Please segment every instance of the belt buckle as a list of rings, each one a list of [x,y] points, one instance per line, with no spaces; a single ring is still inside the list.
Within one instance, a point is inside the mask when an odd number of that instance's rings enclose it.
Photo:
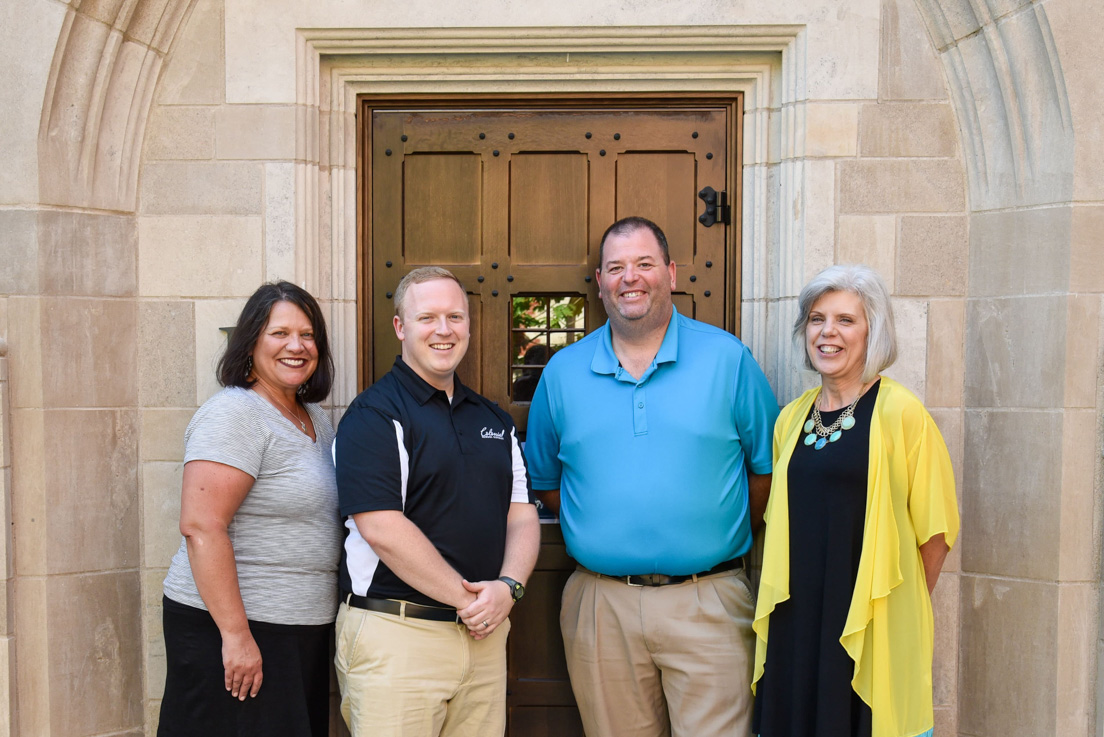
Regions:
[[[631,587],[638,587],[643,588],[648,584],[642,583],[634,583],[633,580],[635,578],[642,578],[642,577],[631,575],[627,575],[624,579],[627,585]]]

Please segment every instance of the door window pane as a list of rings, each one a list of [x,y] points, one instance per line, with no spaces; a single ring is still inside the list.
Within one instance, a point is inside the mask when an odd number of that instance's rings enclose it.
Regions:
[[[585,295],[515,295],[512,299],[511,332],[511,397],[513,402],[527,402],[531,400],[543,369],[555,351],[580,339],[585,333]]]

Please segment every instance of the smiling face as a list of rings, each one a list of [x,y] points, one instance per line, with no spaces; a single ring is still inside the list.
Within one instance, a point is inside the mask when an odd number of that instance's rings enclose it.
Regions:
[[[436,388],[451,394],[455,370],[465,355],[469,344],[470,330],[467,296],[454,280],[441,278],[410,285],[403,300],[402,314],[394,317],[394,326],[397,336],[402,343],[402,359],[423,379]]]
[[[315,342],[313,325],[300,307],[288,301],[279,301],[273,305],[266,323],[253,348],[253,376],[266,387],[287,396],[293,397],[300,386],[312,376],[318,364],[318,352]]]
[[[814,368],[823,377],[841,387],[862,384],[862,375],[865,367],[867,340],[869,330],[864,306],[859,296],[849,291],[832,291],[821,296],[812,306],[806,328],[806,349]]]
[[[647,330],[665,327],[670,318],[672,305],[671,293],[676,284],[675,263],[665,264],[660,246],[653,233],[644,227],[622,235],[610,235],[603,246],[603,261],[597,272],[599,293],[614,329]]]

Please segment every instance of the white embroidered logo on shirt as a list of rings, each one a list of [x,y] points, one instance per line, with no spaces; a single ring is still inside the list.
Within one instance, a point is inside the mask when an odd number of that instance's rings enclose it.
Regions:
[[[505,429],[496,432],[485,427],[481,431],[481,437],[487,439],[496,439],[503,440],[505,436]]]

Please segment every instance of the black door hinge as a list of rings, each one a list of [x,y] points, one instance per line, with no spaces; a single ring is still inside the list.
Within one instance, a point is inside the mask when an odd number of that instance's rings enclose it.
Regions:
[[[716,191],[711,187],[707,186],[698,193],[698,197],[705,202],[705,212],[699,216],[698,220],[705,227],[710,227],[719,222],[725,225],[731,225],[731,208],[728,203],[726,191]]]

